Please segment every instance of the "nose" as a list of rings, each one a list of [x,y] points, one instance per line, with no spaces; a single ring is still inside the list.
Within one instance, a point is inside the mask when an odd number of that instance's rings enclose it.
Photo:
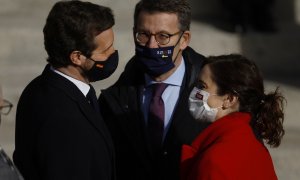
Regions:
[[[146,45],[146,46],[150,48],[158,48],[158,44],[156,40],[154,35],[151,35],[149,40]]]

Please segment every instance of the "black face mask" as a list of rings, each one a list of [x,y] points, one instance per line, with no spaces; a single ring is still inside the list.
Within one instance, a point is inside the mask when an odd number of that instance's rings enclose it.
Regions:
[[[86,74],[89,79],[90,82],[93,82],[105,79],[112,75],[117,68],[118,64],[118,60],[119,60],[118,56],[118,52],[116,49],[115,52],[110,55],[105,61],[96,61],[90,58],[87,58],[95,62],[94,63],[94,64],[90,70],[86,71]]]
[[[173,68],[175,67],[175,65],[172,59],[174,48],[174,46],[164,47],[155,48],[151,48],[144,46],[138,45],[137,43],[136,48],[136,57],[137,55],[139,61],[144,69],[145,72],[151,76],[156,77],[157,77],[167,72]]]

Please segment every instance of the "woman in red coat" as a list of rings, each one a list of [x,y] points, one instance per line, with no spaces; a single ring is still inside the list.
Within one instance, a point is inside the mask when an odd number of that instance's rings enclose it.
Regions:
[[[190,113],[198,120],[201,121],[213,122],[210,126],[197,136],[191,145],[184,145],[182,149],[181,168],[181,174],[182,180],[214,180],[218,179],[239,180],[270,180],[277,179],[271,157],[264,143],[268,144],[273,147],[279,146],[281,139],[284,134],[283,125],[284,114],[283,113],[283,106],[284,98],[277,90],[268,94],[264,94],[264,89],[263,80],[257,67],[253,62],[239,55],[224,55],[222,56],[209,57],[207,62],[200,74],[196,87],[192,91],[189,98]]]

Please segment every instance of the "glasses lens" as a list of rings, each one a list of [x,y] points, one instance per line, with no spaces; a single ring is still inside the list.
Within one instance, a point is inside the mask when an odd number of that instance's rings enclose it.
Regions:
[[[154,34],[150,34],[143,32],[137,32],[136,34],[136,38],[137,42],[145,44],[149,41],[152,35],[156,36],[155,37],[156,42],[160,45],[165,45],[169,43],[171,37],[180,33],[180,30],[179,32],[172,34],[162,33]]]
[[[170,39],[170,35],[162,33],[158,34],[156,34],[155,37],[156,41],[161,45],[164,45],[169,43]]]
[[[11,107],[2,107],[1,112],[1,114],[5,115],[9,114]]]
[[[3,100],[3,103],[1,107],[0,105],[0,113],[4,115],[10,114],[8,113],[10,112],[13,105],[8,101],[7,100]]]
[[[137,32],[136,35],[136,40],[141,43],[147,43],[149,39],[149,35],[145,33],[141,32]]]

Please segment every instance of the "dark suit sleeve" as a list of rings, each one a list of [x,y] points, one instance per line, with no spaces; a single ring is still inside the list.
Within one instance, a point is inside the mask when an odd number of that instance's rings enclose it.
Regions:
[[[63,180],[70,179],[74,180],[93,179],[109,179],[111,170],[111,166],[107,162],[111,161],[107,147],[103,138],[95,128],[87,119],[82,112],[78,105],[69,98],[59,93],[55,93],[55,97],[44,98],[44,101],[36,101],[35,98],[40,99],[43,97],[25,96],[32,99],[26,103],[21,102],[21,106],[18,112],[18,130],[16,148],[14,159],[25,179],[34,180]]]
[[[39,174],[35,168],[36,158],[33,157],[34,154],[37,154],[34,143],[36,142],[35,136],[37,133],[37,129],[41,121],[35,121],[35,118],[38,114],[40,112],[35,109],[40,106],[41,108],[41,105],[35,97],[42,97],[43,95],[35,90],[38,86],[36,83],[37,80],[31,83],[30,87],[26,87],[21,96],[18,103],[17,108],[16,116],[15,139],[15,150],[13,154],[13,160],[15,164],[25,179],[35,180],[39,180]]]

